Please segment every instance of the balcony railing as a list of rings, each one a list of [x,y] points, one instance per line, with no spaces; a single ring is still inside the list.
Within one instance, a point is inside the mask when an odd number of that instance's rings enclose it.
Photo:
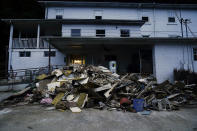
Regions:
[[[14,38],[13,41],[13,46],[11,46],[15,49],[25,49],[23,48],[28,49],[36,49],[37,47],[37,38]],[[42,39],[39,39],[39,48],[42,49],[48,49],[49,47],[49,45],[47,41]],[[51,48],[53,48],[52,46]]]

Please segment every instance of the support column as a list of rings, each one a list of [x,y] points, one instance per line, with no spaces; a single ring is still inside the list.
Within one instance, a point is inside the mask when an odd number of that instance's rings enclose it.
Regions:
[[[49,72],[48,73],[52,72],[51,71],[51,49],[50,40],[49,42],[49,46],[48,59],[48,70]]]
[[[40,35],[40,24],[38,24],[37,31],[37,48],[39,48]]]
[[[11,68],[12,64],[12,52],[13,38],[13,32],[14,28],[12,23],[10,26],[10,30],[9,43],[9,50],[8,48],[9,55],[8,68],[8,72]]]

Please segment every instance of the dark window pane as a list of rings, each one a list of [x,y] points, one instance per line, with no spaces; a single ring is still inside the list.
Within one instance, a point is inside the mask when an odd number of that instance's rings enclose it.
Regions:
[[[96,30],[96,36],[105,37],[105,30]]]
[[[149,35],[142,35],[143,38],[149,38],[151,36]]]
[[[197,54],[197,48],[193,48],[193,53],[196,54]]]
[[[62,15],[56,15],[56,19],[62,19]]]
[[[81,30],[79,29],[71,29],[71,36],[81,36]]]
[[[194,55],[194,60],[197,61],[197,55]]]
[[[197,61],[197,48],[193,48],[193,52],[194,60]]]
[[[143,15],[142,20],[144,20],[146,22],[150,21],[149,20],[149,18],[144,16]]]
[[[168,22],[175,22],[175,17],[168,17]]]
[[[51,51],[50,54],[51,57],[55,57],[56,56],[56,52],[55,51]]]
[[[24,53],[26,54],[26,57],[30,57],[31,56],[31,52],[29,51]]]
[[[25,52],[19,52],[19,56],[21,57],[25,57]]]
[[[95,16],[95,19],[97,19],[101,20],[102,18],[102,16]]]
[[[44,51],[44,56],[47,57],[49,56],[49,52],[48,51]]]
[[[31,56],[31,52],[29,51],[22,51],[24,52],[19,52],[19,56],[22,57],[30,57]]]
[[[130,31],[128,30],[121,30],[121,37],[129,37],[130,35]]]
[[[55,57],[56,56],[56,52],[55,51],[51,51],[50,54],[51,57]],[[49,51],[44,51],[44,57],[48,57],[49,55]]]

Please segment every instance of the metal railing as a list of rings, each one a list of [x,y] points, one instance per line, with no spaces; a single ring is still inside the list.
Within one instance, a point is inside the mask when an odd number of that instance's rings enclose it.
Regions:
[[[37,47],[37,38],[13,38],[13,43],[12,47],[15,49],[36,49]],[[40,38],[39,41],[39,47],[37,48],[44,49],[48,49],[49,47],[49,43],[45,40]],[[55,48],[53,47],[51,46],[51,48]]]
[[[36,79],[36,76],[43,74],[49,74],[55,69],[62,68],[66,65],[51,65],[49,70],[49,66],[42,67],[36,68],[29,68],[23,69],[9,70],[7,74],[8,75],[3,76],[5,77],[0,77],[0,80],[4,79],[4,80],[6,79],[8,81],[12,81],[12,83],[19,82],[29,82],[27,83],[32,82]]]

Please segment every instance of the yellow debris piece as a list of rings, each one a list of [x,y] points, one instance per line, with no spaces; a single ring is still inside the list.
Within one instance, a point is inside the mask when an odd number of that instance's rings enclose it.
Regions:
[[[42,80],[48,76],[46,74],[42,74],[38,76],[37,75],[36,79],[41,80]]]
[[[69,77],[68,76],[72,73],[72,70],[67,70],[63,72],[65,76]]]
[[[59,93],[54,99],[52,102],[53,105],[55,105],[61,100],[64,95],[64,93]]]

